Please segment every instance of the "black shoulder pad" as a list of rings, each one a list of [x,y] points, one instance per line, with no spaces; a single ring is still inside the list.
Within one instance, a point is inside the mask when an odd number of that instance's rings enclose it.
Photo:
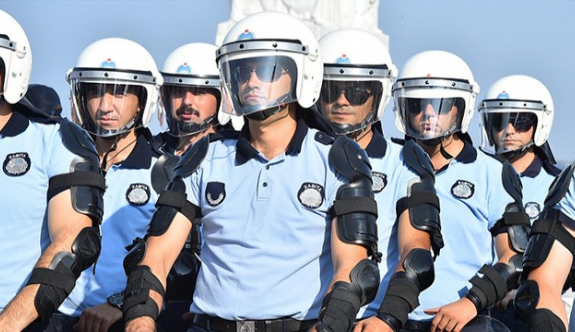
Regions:
[[[225,129],[223,130],[219,130],[219,131],[215,133],[211,133],[208,135],[209,139],[210,142],[221,141],[221,140],[230,139],[237,139],[241,133],[238,131],[226,129]]]
[[[549,174],[555,177],[559,175],[561,172],[561,170],[554,165],[549,162],[545,160],[542,163],[542,165],[545,171]]]
[[[355,179],[360,174],[371,179],[371,165],[366,152],[354,141],[345,136],[341,136],[336,139],[331,148],[329,154],[329,160],[331,165],[342,175],[349,179]]]
[[[405,141],[407,140],[399,138],[391,137],[391,141],[394,143],[398,144],[403,145],[407,142]]]
[[[433,166],[432,165],[428,154],[414,141],[410,140],[405,143],[402,150],[402,155],[406,163],[423,179],[434,178]]]
[[[502,181],[504,188],[509,195],[512,196],[515,202],[522,202],[522,185],[519,177],[512,165],[507,161],[503,162],[502,175]]]
[[[174,175],[180,176],[183,178],[187,177],[194,173],[199,167],[206,156],[208,151],[209,143],[209,137],[203,137],[186,150],[177,164],[174,169]]]
[[[575,164],[570,164],[557,176],[550,186],[548,194],[545,200],[544,207],[544,211],[550,208],[561,200],[569,189],[570,183],[573,176],[573,172],[575,171]]]
[[[91,136],[84,130],[64,117],[60,123],[60,130],[63,142],[63,143],[69,150],[75,154],[85,157],[95,164],[99,166],[99,158],[95,146],[95,144]]]
[[[321,132],[317,132],[314,137],[315,140],[320,143],[326,145],[330,145],[334,143],[335,142],[335,138],[325,133]]]
[[[152,168],[151,177],[152,186],[157,193],[161,193],[172,178],[176,166],[180,158],[176,156],[167,153],[163,153],[158,159]]]

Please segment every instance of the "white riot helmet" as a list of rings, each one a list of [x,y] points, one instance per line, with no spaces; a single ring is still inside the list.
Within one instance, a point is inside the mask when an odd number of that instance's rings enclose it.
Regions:
[[[158,106],[159,98],[159,88],[163,81],[153,58],[147,50],[136,42],[121,38],[107,38],[92,43],[81,53],[76,66],[69,71],[67,77],[71,90],[72,99],[78,123],[89,132],[102,137],[112,137],[129,131],[133,128],[147,127]],[[139,107],[135,115],[122,124],[122,117],[125,95],[134,94],[138,96]],[[88,106],[94,97],[99,98],[100,102],[97,106],[96,121],[92,119]],[[104,110],[104,105],[119,104],[113,111]]]
[[[533,77],[522,75],[512,75],[500,79],[491,85],[479,107],[481,114],[480,125],[482,129],[482,147],[490,152],[504,155],[513,152],[522,153],[533,144],[538,147],[542,146],[548,139],[553,124],[554,110],[554,104],[550,93],[543,83]],[[505,146],[505,139],[516,132],[524,132],[529,130],[534,127],[532,139],[522,146]],[[496,132],[501,133],[501,137],[498,138]]]
[[[165,82],[161,88],[162,102],[166,116],[170,135],[178,137],[191,135],[205,130],[214,125],[225,125],[230,121],[231,115],[222,111],[219,72],[215,60],[217,46],[205,43],[191,43],[179,47],[169,54],[164,63],[161,73]],[[184,119],[179,115],[186,112],[184,99],[189,91],[195,95],[210,94],[215,95],[217,102],[215,113],[199,123],[193,121],[193,114],[189,114],[190,119]],[[190,112],[195,105],[188,105]]]
[[[318,100],[323,74],[323,65],[320,57],[319,46],[315,36],[305,24],[296,18],[287,14],[275,12],[260,12],[246,17],[235,24],[224,38],[223,45],[217,52],[217,62],[221,73],[223,97],[228,106],[223,111],[256,119],[263,119],[275,113],[290,103],[297,102],[303,108],[310,108]],[[289,90],[284,92],[285,88],[272,83],[285,79],[288,74],[292,81]],[[257,90],[244,87],[251,84],[254,79],[259,84]]]
[[[369,125],[380,120],[391,96],[391,87],[397,75],[397,68],[392,62],[388,49],[379,38],[368,32],[356,29],[341,29],[329,33],[322,37],[319,41],[324,67],[324,78],[318,106],[332,124],[337,135],[349,134],[363,129]],[[362,109],[369,106],[372,106],[368,109]]]
[[[27,91],[32,68],[32,55],[29,42],[26,34],[22,27],[14,18],[4,11],[0,10],[0,60],[4,66],[4,74],[2,75],[3,83],[3,91],[0,91],[0,95],[10,104],[16,104],[23,98]]]
[[[473,114],[476,97],[480,90],[468,65],[460,58],[454,54],[443,51],[425,51],[410,58],[399,73],[398,78],[392,89],[392,93],[394,100],[394,110],[396,114],[396,126],[398,130],[410,137],[425,140],[431,140],[440,139],[459,131],[466,133]],[[453,114],[455,105],[457,112]]]

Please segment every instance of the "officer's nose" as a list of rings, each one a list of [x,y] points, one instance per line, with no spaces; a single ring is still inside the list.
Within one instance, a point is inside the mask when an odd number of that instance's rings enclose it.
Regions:
[[[505,128],[505,133],[510,134],[514,134],[516,132],[515,128],[511,122],[508,122]]]
[[[340,91],[336,100],[336,104],[344,106],[348,106],[349,104],[349,102],[345,95],[344,90]]]
[[[105,93],[101,98],[100,103],[100,110],[106,112],[112,111],[113,107],[113,103],[114,97],[113,95],[109,93]]]
[[[429,103],[425,105],[423,110],[424,116],[430,118],[428,117],[433,117],[437,116],[437,114],[432,104],[430,103]]]

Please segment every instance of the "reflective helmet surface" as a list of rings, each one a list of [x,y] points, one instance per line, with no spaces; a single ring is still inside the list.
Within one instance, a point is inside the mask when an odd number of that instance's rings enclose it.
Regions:
[[[494,153],[504,153],[522,149],[532,145],[541,146],[547,141],[553,124],[554,112],[554,106],[551,94],[544,84],[535,78],[524,75],[511,75],[499,79],[490,86],[479,106],[481,131],[482,135],[482,148]],[[523,132],[529,130],[532,126],[534,130],[532,140],[523,146],[510,148],[505,148],[502,142],[515,132]],[[503,132],[500,139],[496,139],[494,132],[496,129]],[[511,123],[513,127],[512,132],[508,133],[506,128]]]
[[[21,25],[10,15],[0,9],[0,61],[4,62],[3,88],[0,93],[5,100],[10,104],[16,104],[23,98],[27,91],[32,68],[32,55],[28,38]]]
[[[158,106],[159,100],[159,88],[163,81],[152,56],[144,47],[133,41],[121,38],[107,38],[95,42],[86,47],[80,55],[75,67],[68,71],[67,78],[70,85],[73,105],[76,113],[76,121],[88,131],[99,136],[113,136],[127,132],[136,127],[147,127]],[[96,89],[98,95],[113,94],[118,97],[129,92],[138,91],[139,109],[133,119],[125,125],[119,124],[112,128],[104,128],[94,123],[88,111],[87,105],[88,99],[85,93]]]
[[[387,47],[380,39],[368,32],[356,29],[339,29],[331,32],[322,37],[319,41],[324,67],[324,78],[318,106],[330,120],[337,134],[347,134],[364,129],[367,125],[380,120],[391,96],[391,87],[397,75],[397,68],[393,63]],[[371,109],[362,109],[363,106],[371,102]],[[371,95],[375,98],[370,100]]]
[[[305,24],[296,18],[284,13],[272,12],[260,12],[246,17],[235,24],[224,38],[223,45],[217,50],[217,61],[222,81],[222,90],[224,101],[228,106],[224,107],[224,111],[238,115],[248,115],[254,113],[272,113],[280,109],[287,104],[297,102],[302,108],[309,108],[318,100],[323,74],[323,65],[321,61],[319,47],[316,37]],[[240,96],[239,85],[252,78],[255,74],[260,82],[265,82],[264,87],[258,93],[261,100],[241,101],[245,96]],[[291,79],[291,86],[287,92],[276,98],[268,98],[269,95],[278,93],[277,86],[272,83],[282,79],[283,75],[288,75]],[[259,64],[254,69],[254,63]]]
[[[443,51],[425,51],[410,58],[399,73],[398,77],[392,88],[392,95],[394,99],[394,111],[396,115],[396,125],[397,129],[408,136],[425,140],[444,137],[459,131],[466,133],[474,111],[476,97],[480,89],[474,78],[469,66],[459,57],[451,53]],[[458,109],[455,115],[452,111],[454,106]]]
[[[164,63],[161,73],[165,82],[161,88],[162,102],[165,111],[169,130],[168,133],[173,136],[185,136],[197,133],[203,131],[216,124],[225,125],[230,119],[230,115],[221,111],[221,100],[219,72],[215,60],[217,46],[205,43],[191,43],[179,47],[169,54]],[[183,99],[188,90],[192,91],[196,94],[209,93],[216,95],[218,102],[215,113],[201,122],[185,121],[176,117],[175,113],[179,111],[174,109],[171,99],[173,95],[181,90]]]

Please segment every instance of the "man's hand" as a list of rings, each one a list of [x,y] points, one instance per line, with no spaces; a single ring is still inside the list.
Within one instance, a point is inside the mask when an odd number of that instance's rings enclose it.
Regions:
[[[356,332],[372,332],[370,331],[377,332],[394,332],[389,325],[385,323],[380,319],[374,316],[365,319],[357,322],[353,331]]]
[[[477,310],[473,303],[467,298],[464,297],[457,301],[438,308],[427,309],[424,312],[429,315],[436,315],[432,322],[430,332],[458,332],[462,330],[468,322],[477,316]]]
[[[106,303],[86,309],[82,313],[79,322],[73,326],[74,331],[85,332],[107,332],[111,326],[122,318],[122,312],[117,308],[115,308]]]

